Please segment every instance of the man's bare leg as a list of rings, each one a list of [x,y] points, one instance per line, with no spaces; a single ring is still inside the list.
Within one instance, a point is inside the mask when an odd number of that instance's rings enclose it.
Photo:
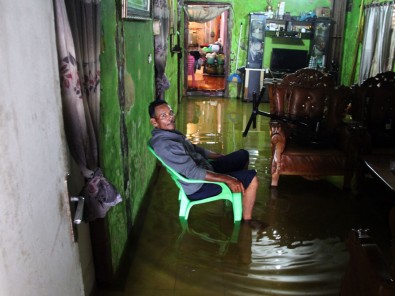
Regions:
[[[255,203],[257,190],[258,188],[258,184],[259,184],[257,176],[255,176],[251,182],[248,187],[244,192],[243,197],[243,219],[246,220],[251,220],[252,218],[252,211]]]

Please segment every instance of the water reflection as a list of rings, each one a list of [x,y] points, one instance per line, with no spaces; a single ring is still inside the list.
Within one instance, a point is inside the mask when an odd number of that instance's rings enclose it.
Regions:
[[[199,101],[191,103],[187,105],[186,114],[186,136],[192,143],[197,144],[205,144],[210,146],[217,145],[222,143],[222,120],[223,116],[222,103],[220,103],[216,100],[210,100],[208,101]]]
[[[242,147],[250,152],[250,167],[257,170],[261,186],[256,206],[256,216],[268,226],[259,230],[242,223],[238,226],[232,224],[231,212],[224,216],[223,211],[212,205],[201,210],[204,218],[195,213],[190,219],[187,231],[183,230],[179,238],[176,258],[184,268],[179,280],[184,282],[197,277],[213,284],[223,286],[226,295],[338,295],[342,275],[348,260],[348,254],[343,241],[344,235],[351,226],[346,222],[349,209],[339,212],[337,201],[343,194],[336,186],[323,182],[314,184],[302,179],[297,179],[296,183],[288,184],[283,180],[279,190],[270,188],[270,138],[266,118],[257,118],[257,128],[250,130],[247,137],[243,139],[242,134],[249,112],[244,109],[252,106],[248,104],[234,104],[220,100],[193,100],[187,103],[186,132],[188,138],[195,143],[225,154]],[[238,231],[238,240],[234,240],[234,229]]]
[[[221,257],[225,256],[228,250],[230,244],[237,244],[239,239],[240,226],[240,222],[234,223],[233,228],[231,234],[226,234],[221,230],[214,227],[207,228],[208,225],[206,225],[206,228],[200,232],[194,229],[189,227],[188,221],[180,217],[180,222],[182,229],[181,233],[178,238],[177,245],[177,250],[182,243],[182,241],[186,235],[192,236],[209,243],[218,246],[218,255]]]
[[[184,266],[182,280],[187,282],[188,274],[210,274],[211,280],[219,282],[226,285],[230,295],[271,295],[336,295],[338,290],[341,277],[339,270],[343,270],[348,258],[344,248],[344,244],[339,238],[329,237],[324,239],[302,240],[298,239],[283,241],[284,237],[289,237],[286,232],[282,234],[273,227],[269,226],[264,229],[254,229],[244,223],[236,224],[221,222],[221,217],[210,216],[210,220],[193,221],[186,232],[182,232],[176,255],[178,261]],[[234,232],[235,228],[238,233],[237,240]]]

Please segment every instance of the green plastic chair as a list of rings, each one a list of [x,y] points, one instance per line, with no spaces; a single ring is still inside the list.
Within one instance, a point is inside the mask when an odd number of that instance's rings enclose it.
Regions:
[[[224,200],[229,201],[232,203],[234,222],[241,221],[242,215],[242,198],[241,193],[233,193],[225,183],[221,182],[213,182],[202,180],[195,180],[186,178],[167,165],[156,153],[148,142],[148,148],[151,153],[160,161],[176,184],[179,189],[179,194],[178,198],[180,203],[179,217],[187,220],[189,215],[190,209],[195,205],[206,203],[219,200]],[[219,185],[222,189],[221,193],[215,196],[210,197],[200,200],[189,200],[180,182],[181,181],[187,183],[210,183]]]

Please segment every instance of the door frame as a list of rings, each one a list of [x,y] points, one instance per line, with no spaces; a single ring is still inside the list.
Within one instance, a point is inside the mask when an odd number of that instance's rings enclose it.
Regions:
[[[206,96],[225,97],[229,97],[229,84],[226,77],[229,77],[230,71],[230,61],[231,45],[232,37],[230,25],[231,21],[231,15],[230,10],[232,9],[232,5],[228,3],[212,2],[194,2],[187,1],[183,4],[187,5],[206,6],[228,6],[229,8],[226,14],[226,22],[224,35],[226,38],[226,45],[224,53],[225,55],[225,67],[224,71],[225,87],[224,91],[206,91],[202,90],[194,91],[187,91],[188,76],[187,71],[188,43],[189,25],[188,27],[189,22],[185,10],[183,11],[184,17],[184,42],[183,46],[184,50],[183,59],[183,65],[184,71],[182,87],[184,96]]]

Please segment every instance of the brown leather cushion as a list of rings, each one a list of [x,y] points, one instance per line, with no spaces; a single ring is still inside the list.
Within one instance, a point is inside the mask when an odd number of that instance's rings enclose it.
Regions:
[[[286,100],[285,105],[285,114],[293,119],[304,119],[308,121],[320,121],[326,114],[326,103],[329,96],[328,89],[324,88],[314,88],[294,86],[291,90]]]

